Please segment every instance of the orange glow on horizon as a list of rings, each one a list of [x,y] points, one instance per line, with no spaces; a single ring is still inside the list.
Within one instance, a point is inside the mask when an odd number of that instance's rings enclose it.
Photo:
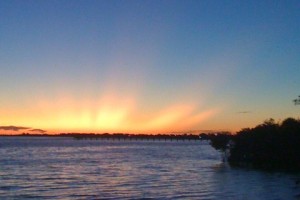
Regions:
[[[145,133],[170,132],[189,130],[198,126],[203,121],[215,115],[220,109],[212,109],[201,111],[194,105],[186,103],[175,103],[159,110],[155,109],[149,114],[142,113],[142,108],[137,107],[136,98],[131,97],[123,99],[113,95],[107,95],[97,101],[76,101],[72,98],[60,98],[55,101],[41,100],[35,105],[30,108],[22,110],[16,110],[6,114],[6,119],[3,125],[9,125],[16,124],[45,130],[49,133],[70,132],[94,133],[115,132]],[[23,133],[27,130],[21,130]]]

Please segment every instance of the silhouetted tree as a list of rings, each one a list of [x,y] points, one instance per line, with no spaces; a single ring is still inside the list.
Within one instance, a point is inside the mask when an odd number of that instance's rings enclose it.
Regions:
[[[231,140],[233,145],[232,144],[229,148],[227,139],[222,135],[217,135],[211,138],[211,144],[215,149],[225,151],[226,149],[230,152],[229,155],[228,160],[231,165],[243,166],[245,165],[265,169],[272,169],[295,170],[300,171],[300,121],[292,118],[287,118],[281,124],[277,123],[272,119],[267,120],[254,128],[249,128],[243,129],[235,134],[237,135],[230,136],[229,140]],[[227,142],[226,147],[224,144]]]
[[[293,100],[293,101],[295,105],[300,105],[300,96],[298,96],[298,98]]]
[[[210,142],[211,146],[215,148],[217,150],[221,150],[219,151],[225,152],[225,151],[228,147],[229,142],[231,137],[231,134],[228,132],[219,132],[221,133],[216,133],[211,135],[210,138]]]

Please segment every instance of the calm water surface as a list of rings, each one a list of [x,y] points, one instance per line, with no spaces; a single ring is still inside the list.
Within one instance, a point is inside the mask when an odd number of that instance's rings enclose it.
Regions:
[[[277,173],[270,173],[240,169],[233,169],[221,162],[221,155],[204,142],[138,141],[75,140],[71,138],[0,137],[0,199],[126,199],[241,199],[245,200],[262,199],[296,199],[300,192],[300,186],[295,183],[300,179],[300,175]]]

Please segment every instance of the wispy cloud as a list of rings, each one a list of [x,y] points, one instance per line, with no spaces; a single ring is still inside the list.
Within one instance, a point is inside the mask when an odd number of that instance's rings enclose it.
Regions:
[[[33,132],[44,133],[48,132],[42,129],[35,129],[30,127],[16,126],[11,125],[9,126],[0,126],[0,130],[9,131],[16,131],[25,130]]]
[[[28,131],[41,133],[46,133],[47,131],[40,129],[32,129]]]
[[[241,111],[237,112],[237,114],[249,114],[253,112],[250,111]]]
[[[15,126],[0,126],[0,130],[4,130],[13,131],[26,130],[31,128],[29,127]]]

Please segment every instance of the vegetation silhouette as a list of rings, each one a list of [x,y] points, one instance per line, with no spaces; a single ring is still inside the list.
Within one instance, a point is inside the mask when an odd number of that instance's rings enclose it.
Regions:
[[[274,119],[267,120],[253,128],[245,128],[233,135],[226,133],[218,133],[211,135],[207,135],[203,138],[203,134],[201,138],[210,140],[211,146],[220,151],[226,153],[227,159],[231,166],[237,166],[250,167],[268,170],[300,171],[300,121],[293,118],[288,118],[280,123],[275,123]]]
[[[100,133],[102,134],[96,133],[64,133],[56,134],[36,133],[21,133],[23,134],[0,135],[1,136],[10,137],[14,137],[18,136],[23,137],[71,137],[78,140],[92,139],[96,140],[100,139],[111,140],[157,140],[184,141],[188,141],[193,140],[195,141],[200,140],[199,135],[195,134],[185,134],[187,133],[181,134],[140,134],[118,133]]]
[[[173,141],[186,140],[199,140],[199,136],[198,135],[188,134],[134,134],[118,133],[108,134],[110,133],[106,133],[102,134],[70,134],[76,139],[102,139],[121,140],[169,140]]]
[[[293,100],[293,101],[295,105],[300,105],[300,96],[298,96],[298,98]]]

